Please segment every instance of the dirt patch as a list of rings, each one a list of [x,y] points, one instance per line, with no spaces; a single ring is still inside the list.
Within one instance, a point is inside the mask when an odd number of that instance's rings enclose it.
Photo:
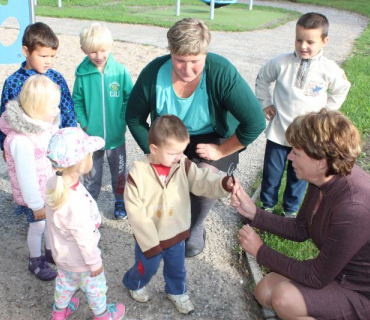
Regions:
[[[147,304],[140,304],[132,300],[121,282],[124,272],[130,268],[134,261],[134,241],[128,220],[119,223],[113,219],[113,198],[106,166],[103,187],[98,203],[103,216],[102,235],[100,245],[109,288],[108,301],[122,301],[126,306],[126,319],[258,319],[259,310],[250,292],[246,270],[240,264],[234,249],[238,243],[235,235],[240,223],[239,216],[223,202],[219,201],[205,223],[208,237],[205,252],[197,257],[186,260],[189,293],[196,308],[195,313],[189,316],[180,316],[166,297],[164,291],[164,282],[161,268],[148,287],[152,298]],[[54,282],[41,282],[28,271],[28,253],[26,239],[28,225],[24,219],[17,217],[13,214],[15,206],[13,202],[5,164],[1,158],[0,163],[0,300],[0,319],[15,319],[19,320],[40,319],[50,319],[52,308],[54,288]],[[166,50],[154,47],[122,42],[115,42],[113,52],[115,59],[126,65],[135,81],[139,73],[145,65],[156,57],[165,54]],[[85,56],[80,49],[78,36],[58,35],[60,44],[54,68],[63,74],[72,90],[75,69]],[[127,133],[128,166],[143,154],[129,133]],[[78,292],[81,302],[79,309],[70,319],[93,319],[92,314],[82,293]],[[20,67],[16,65],[5,65],[0,68],[0,88],[8,76]]]

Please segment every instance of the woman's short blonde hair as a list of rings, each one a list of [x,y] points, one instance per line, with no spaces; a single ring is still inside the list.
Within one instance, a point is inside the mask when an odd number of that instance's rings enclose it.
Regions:
[[[170,51],[172,53],[179,56],[185,56],[202,54],[206,54],[208,51],[211,38],[211,35],[208,28],[206,24],[201,20],[190,18],[185,18],[175,23],[167,33],[168,44],[168,48]]]
[[[38,74],[32,76],[27,79],[22,88],[18,98],[21,105],[23,109],[27,115],[34,119],[42,119],[45,114],[46,110],[50,108],[55,108],[59,106],[60,100],[60,89],[57,84],[56,84],[46,76]]]
[[[354,165],[357,158],[361,152],[361,140],[359,132],[353,123],[339,111],[329,111],[324,108],[318,112],[312,112],[302,116],[297,117],[288,128],[286,132],[286,139],[293,147],[304,151],[310,157],[317,160],[326,159],[328,164],[328,169],[325,176],[334,175],[346,175],[350,173]]]
[[[81,48],[85,53],[89,53],[111,48],[113,43],[113,39],[110,31],[105,25],[95,22],[87,26],[81,31],[80,36],[80,42]]]

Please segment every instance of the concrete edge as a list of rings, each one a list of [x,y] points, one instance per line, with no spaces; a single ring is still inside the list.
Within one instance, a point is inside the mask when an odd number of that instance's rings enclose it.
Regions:
[[[256,260],[256,258],[247,253],[246,254],[246,259],[247,267],[252,277],[254,284],[257,285],[259,281],[263,278],[262,272]],[[272,309],[264,307],[261,306],[261,309],[264,319],[273,320],[277,320],[279,319],[276,314]],[[255,191],[251,198],[253,202],[256,202],[256,200],[260,192],[261,188],[261,186],[259,186]]]

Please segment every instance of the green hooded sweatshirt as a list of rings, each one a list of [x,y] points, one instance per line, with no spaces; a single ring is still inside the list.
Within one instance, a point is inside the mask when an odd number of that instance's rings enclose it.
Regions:
[[[133,86],[131,77],[126,67],[115,60],[110,53],[103,74],[99,71],[87,56],[77,68],[75,74],[76,77],[74,85],[72,98],[74,103],[77,121],[83,129],[86,127],[87,134],[94,136],[99,136],[105,140],[105,150],[114,149],[125,143],[126,121],[125,122],[126,105]]]

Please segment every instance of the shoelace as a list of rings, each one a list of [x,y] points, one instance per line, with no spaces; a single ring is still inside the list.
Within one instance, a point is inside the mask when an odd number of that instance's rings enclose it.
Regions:
[[[108,314],[112,314],[113,315],[118,312],[118,309],[116,308],[116,304],[108,304],[107,306]]]
[[[72,302],[70,302],[68,306],[69,309],[73,312],[75,312],[77,308],[76,307],[74,303]]]

